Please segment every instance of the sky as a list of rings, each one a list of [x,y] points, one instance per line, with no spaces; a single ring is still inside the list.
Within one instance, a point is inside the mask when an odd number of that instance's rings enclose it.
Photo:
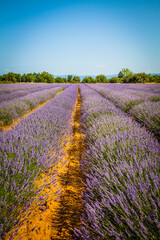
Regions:
[[[123,68],[129,68],[132,72],[160,73],[160,0],[26,0],[0,0],[0,74],[11,72],[19,73],[38,72],[47,71],[52,74],[57,75],[65,75],[70,74],[81,75],[116,74]]]

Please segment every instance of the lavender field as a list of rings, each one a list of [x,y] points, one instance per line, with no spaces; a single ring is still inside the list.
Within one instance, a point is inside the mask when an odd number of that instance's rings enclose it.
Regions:
[[[160,98],[160,85],[156,84],[38,84],[14,84],[2,85],[0,92],[0,177],[0,235],[2,239],[46,239],[106,240],[151,239],[156,240],[160,239]],[[16,125],[12,125],[19,117],[20,121]],[[5,126],[11,126],[9,130],[5,130]],[[41,182],[44,178],[43,184],[36,184]],[[41,106],[42,102],[46,104]]]
[[[24,84],[24,86],[21,84],[14,84],[12,90],[12,85],[8,87],[8,85],[4,86],[2,84],[3,93],[1,94],[0,95],[0,125],[2,126],[10,124],[14,121],[19,117],[20,117],[40,104],[54,97],[57,93],[61,91],[67,87],[67,84],[53,84],[49,85],[43,84],[37,84],[37,88],[34,84]],[[8,94],[3,92],[7,92],[8,90]],[[14,86],[17,85],[17,88]]]

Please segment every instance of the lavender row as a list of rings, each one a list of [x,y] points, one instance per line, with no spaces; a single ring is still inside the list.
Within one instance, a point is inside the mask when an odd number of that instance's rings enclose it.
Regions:
[[[8,101],[9,100],[13,100],[15,98],[22,97],[35,92],[42,91],[46,89],[51,89],[57,87],[65,87],[68,85],[66,84],[52,84],[44,85],[44,87],[42,83],[42,86],[39,86],[35,87],[35,86],[32,88],[20,90],[8,93],[6,93],[0,94],[0,102]],[[11,86],[11,90],[14,84]]]
[[[46,106],[41,108],[24,119],[14,128],[7,132],[0,132],[0,173],[1,177],[0,200],[0,231],[2,236],[12,225],[16,224],[17,220],[15,220],[21,209],[30,205],[33,198],[36,193],[33,187],[34,180],[35,180],[40,172],[49,168],[58,161],[58,157],[53,157],[53,155],[56,151],[56,156],[60,155],[62,148],[61,141],[64,136],[71,133],[71,128],[69,125],[77,96],[77,86],[75,85],[68,88],[49,102]],[[53,184],[56,177],[53,174]]]
[[[78,238],[83,240],[112,239],[120,240],[125,239],[135,239],[139,240],[144,239],[159,239],[160,233],[160,189],[159,185],[160,173],[160,146],[157,140],[153,138],[152,134],[147,132],[145,128],[139,126],[139,124],[126,115],[120,110],[115,107],[111,102],[105,99],[95,91],[85,86],[80,87],[82,99],[82,120],[83,130],[86,136],[86,153],[81,163],[86,177],[86,189],[83,196],[85,211],[81,219],[82,223],[81,230],[75,229]]]
[[[10,93],[22,90],[26,90],[38,88],[42,88],[49,85],[53,85],[54,84],[38,83],[17,83],[15,84],[1,84],[0,87],[0,94]]]
[[[41,91],[35,92],[22,97],[18,98],[5,102],[0,103],[0,122],[2,126],[5,125],[11,124],[13,121],[19,117],[23,116],[23,115],[37,106],[48,100],[52,98],[59,92],[63,90],[63,88],[59,87],[55,87],[57,88],[48,89]]]
[[[110,100],[119,107],[126,112],[127,112],[131,115],[137,120],[141,122],[157,135],[160,136],[160,94],[156,94],[147,93],[143,94],[135,91],[121,91],[121,89],[119,89],[119,85],[117,85],[117,90],[112,91],[108,89],[110,88],[91,84],[91,88],[97,91],[105,97],[105,98]]]
[[[95,90],[97,90],[108,99],[114,102],[115,104],[126,112],[130,111],[135,105],[137,105],[142,102],[147,101],[156,102],[160,102],[160,94],[157,93],[157,94],[151,92],[147,92],[130,89],[125,86],[119,85],[119,84],[115,86],[113,89],[110,85],[104,84],[105,85],[99,84],[90,84],[92,85],[87,85],[89,86]]]
[[[105,87],[111,90],[115,90],[120,89],[118,90],[124,91],[128,90],[139,92],[143,92],[156,94],[156,93],[160,94],[160,84],[137,84],[139,83],[133,84],[134,83],[130,84],[127,83],[126,85],[125,83],[121,84],[108,83],[106,84],[102,83],[98,83],[97,85]]]

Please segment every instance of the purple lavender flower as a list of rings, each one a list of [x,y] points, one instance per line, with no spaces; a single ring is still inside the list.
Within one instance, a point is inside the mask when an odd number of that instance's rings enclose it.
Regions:
[[[61,85],[62,87],[58,87],[58,86],[54,88],[42,90],[43,91],[38,91],[34,92],[22,97],[18,97],[11,100],[0,103],[0,121],[1,125],[6,125],[11,123],[16,119],[34,108],[45,101],[54,97],[58,91],[62,90],[63,88],[63,85]],[[67,86],[65,83],[64,88],[68,87]]]
[[[159,183],[160,175],[159,171],[160,165],[160,146],[157,140],[143,127],[136,122],[130,117],[114,106],[113,103],[103,98],[100,94],[84,85],[80,87],[82,98],[82,118],[83,130],[86,136],[86,143],[87,149],[84,158],[81,163],[86,177],[86,189],[83,194],[83,198],[85,209],[82,219],[81,230],[75,232],[80,239],[108,239],[111,235],[113,239],[159,239],[160,232],[159,228],[160,224],[160,217],[159,206],[160,192]]]
[[[107,99],[113,102],[113,103],[124,111],[127,112],[137,120],[139,121],[158,136],[160,136],[160,88],[158,84],[156,84],[153,86],[142,84],[107,84],[91,84],[90,87],[98,92]]]
[[[0,164],[1,168],[0,172],[1,178],[0,177],[1,185],[0,208],[0,222],[2,230],[0,234],[3,235],[12,225],[17,223],[18,219],[16,219],[19,213],[19,206],[25,206],[24,212],[30,206],[35,196],[40,190],[34,189],[33,185],[34,181],[41,172],[46,170],[51,167],[52,164],[57,164],[59,157],[53,158],[53,153],[56,153],[57,157],[62,151],[61,144],[62,138],[68,134],[71,134],[72,129],[69,122],[70,122],[72,114],[77,98],[77,85],[72,85],[57,96],[44,106],[24,119],[10,131],[0,133]],[[54,173],[51,179],[51,184],[56,184],[56,174]],[[4,218],[6,218],[5,224],[4,222]]]

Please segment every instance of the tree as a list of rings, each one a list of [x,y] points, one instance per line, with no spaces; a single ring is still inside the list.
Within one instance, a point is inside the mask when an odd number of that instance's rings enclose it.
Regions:
[[[73,76],[72,75],[68,75],[67,79],[68,83],[71,83],[73,79]]]
[[[21,78],[21,82],[35,82],[35,76],[31,73],[26,73],[28,74],[23,74]]]
[[[26,74],[26,75],[25,79],[26,77],[26,82],[35,82],[35,76],[31,73]]]
[[[4,74],[0,76],[0,81],[4,81],[4,82],[9,80],[7,78],[8,74]]]
[[[53,75],[48,73],[49,72],[44,71],[41,73],[36,73],[38,74],[34,73],[33,74],[35,77],[35,82],[39,82],[50,83],[54,83],[55,81],[54,76]]]
[[[82,83],[88,83],[88,77],[84,77],[82,81]]]
[[[64,79],[60,77],[56,77],[58,78],[55,78],[55,82],[58,83],[64,83]]]
[[[118,78],[123,78],[124,76],[123,72],[121,70],[118,74]]]
[[[160,83],[160,75],[150,75],[149,73],[149,82]]]
[[[15,73],[16,82],[21,82],[21,74],[19,74]]]
[[[44,82],[49,83],[54,83],[55,81],[55,80],[52,74],[50,74],[47,72],[43,71],[41,74],[42,78],[43,78]]]
[[[100,83],[107,83],[108,81],[107,77],[106,76],[101,74],[101,75],[96,76],[96,81]]]
[[[67,82],[68,81],[66,77],[64,77],[63,80],[66,84]]]
[[[73,79],[73,82],[76,83],[80,83],[80,77],[79,76],[75,76]]]
[[[111,77],[113,78],[109,79],[109,82],[112,83],[120,83],[120,79],[117,77]]]
[[[26,74],[23,74],[21,77],[21,82],[26,82]]]
[[[35,78],[35,82],[44,82],[44,81],[43,77],[41,73],[37,73]]]
[[[89,82],[94,83],[96,83],[96,79],[95,79],[92,77],[87,77],[89,78]]]
[[[127,82],[132,83],[144,83],[149,82],[149,75],[145,73],[139,73],[135,74],[129,77],[127,81]],[[124,80],[123,81],[124,83]]]
[[[123,68],[118,74],[118,78],[129,77],[131,77],[133,74],[134,73],[127,68]]]
[[[16,82],[16,78],[14,73],[13,72],[9,72],[9,73],[4,75],[5,82],[6,81],[15,83]]]
[[[85,77],[84,79],[83,77],[82,83],[95,83],[97,81],[92,77]]]

